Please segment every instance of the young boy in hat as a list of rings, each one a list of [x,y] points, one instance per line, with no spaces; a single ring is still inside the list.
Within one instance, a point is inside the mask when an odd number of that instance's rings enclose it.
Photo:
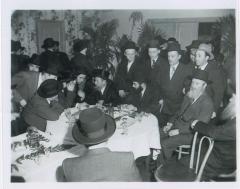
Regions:
[[[192,81],[191,86],[189,92],[185,96],[180,109],[174,116],[170,118],[169,122],[163,128],[163,130],[160,130],[161,138],[161,142],[162,152],[160,158],[161,163],[164,163],[171,158],[173,151],[180,145],[188,145],[192,143],[193,133],[190,128],[191,125],[194,120],[200,120],[203,122],[208,123],[210,120],[214,109],[212,100],[205,92],[207,85],[211,83],[208,79],[208,73],[201,70],[196,70],[192,76]]]
[[[46,129],[47,120],[53,121],[58,120],[59,117],[64,110],[64,105],[69,98],[64,98],[64,95],[60,95],[62,90],[62,85],[59,81],[52,79],[48,79],[43,82],[38,89],[37,92],[31,99],[23,110],[22,115],[21,115],[26,123],[30,126],[33,126],[42,131],[45,131]]]
[[[79,120],[73,128],[72,133],[74,139],[79,143],[84,145],[89,148],[86,153],[80,157],[72,158],[65,159],[62,164],[63,173],[65,178],[65,181],[70,182],[133,182],[142,181],[135,163],[133,153],[131,152],[113,152],[108,149],[105,142],[114,134],[116,127],[114,119],[108,115],[105,114],[100,110],[96,108],[91,108],[82,111],[79,116]]]

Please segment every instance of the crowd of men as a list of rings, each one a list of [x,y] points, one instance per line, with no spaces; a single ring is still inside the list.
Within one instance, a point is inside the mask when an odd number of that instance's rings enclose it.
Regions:
[[[45,51],[38,55],[34,53],[30,58],[22,54],[23,48],[19,42],[12,40],[11,68],[12,78],[11,82],[12,96],[12,112],[20,112],[20,117],[12,122],[12,136],[24,133],[29,126],[33,126],[42,131],[46,130],[47,120],[57,120],[65,108],[73,107],[77,103],[85,102],[91,105],[95,104],[115,106],[121,104],[131,104],[137,107],[138,111],[153,113],[158,119],[161,144],[162,148],[158,160],[162,165],[171,159],[174,151],[179,145],[191,144],[194,130],[218,139],[218,132],[224,140],[235,141],[235,112],[223,119],[227,111],[222,111],[226,107],[226,102],[235,92],[235,71],[228,74],[217,61],[213,53],[213,45],[209,42],[194,40],[187,48],[187,54],[182,50],[180,45],[174,37],[164,41],[156,39],[150,41],[147,45],[148,57],[138,55],[139,47],[132,41],[128,41],[124,46],[122,59],[112,77],[107,69],[96,68],[88,57],[89,40],[78,40],[73,46],[74,55],[70,60],[67,54],[59,51],[59,43],[51,38],[46,38],[42,46]],[[63,162],[63,170],[66,181],[94,181],[104,179],[104,181],[141,181],[133,161],[132,154],[114,154],[105,149],[101,162],[108,168],[114,166],[113,160],[119,159],[120,166],[115,167],[119,172],[110,171],[100,168],[105,173],[104,178],[100,178],[98,171],[87,168],[83,176],[79,175],[79,170],[71,168],[78,166],[85,170],[84,165],[89,165],[89,161],[93,162],[92,158],[72,159]],[[235,158],[234,154],[236,150],[233,144],[225,141],[226,145],[231,144],[231,157],[226,167],[222,159],[226,158],[225,153],[221,154],[216,150],[211,157],[209,161],[219,160],[215,165],[207,163],[207,171],[206,175],[215,176],[225,167],[230,171],[236,169]],[[98,144],[107,140],[115,129],[103,130],[107,133],[92,133],[87,128],[76,129],[75,141],[87,145]],[[79,121],[91,127],[97,127],[91,119],[91,115],[99,120],[99,126],[103,115],[95,109],[91,109],[80,115]],[[217,126],[210,124],[213,120],[221,121],[221,128],[230,123],[231,137]],[[110,118],[106,118],[105,124],[113,128],[115,124],[111,122]],[[100,140],[90,138],[90,134],[97,134]],[[189,61],[186,63],[186,55],[189,55]],[[124,166],[127,161],[131,168]],[[234,105],[227,109],[234,109]],[[229,85],[232,90],[229,94]],[[83,129],[86,135],[82,136]],[[85,137],[89,135],[89,140]],[[101,161],[95,159],[94,162]]]

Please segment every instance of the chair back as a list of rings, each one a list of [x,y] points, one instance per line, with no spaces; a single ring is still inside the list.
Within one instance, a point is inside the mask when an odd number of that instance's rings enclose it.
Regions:
[[[207,161],[212,150],[214,145],[214,141],[213,138],[207,137],[208,136],[203,136],[201,137],[198,145],[197,154],[196,163],[194,164],[196,149],[197,140],[198,136],[198,132],[195,132],[192,145],[190,160],[190,166],[189,164],[190,169],[193,169],[195,164],[195,174],[197,174],[196,180],[194,181],[200,181],[204,169]],[[204,140],[208,141],[208,148],[203,158],[201,164],[200,162],[201,152],[202,144]]]

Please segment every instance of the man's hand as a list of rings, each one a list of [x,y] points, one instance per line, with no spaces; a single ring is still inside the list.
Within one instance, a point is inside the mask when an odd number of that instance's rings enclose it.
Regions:
[[[27,103],[26,100],[22,99],[20,102],[20,105],[23,107],[25,107]]]
[[[174,130],[170,130],[168,134],[171,138],[171,136],[179,135],[179,129],[172,129]]]
[[[216,112],[213,112],[211,118],[212,119],[216,117]]]
[[[67,83],[67,90],[72,92],[73,91],[75,87],[76,81],[69,81],[71,82]]]
[[[194,129],[195,126],[199,120],[194,120],[191,124],[191,128]]]
[[[163,127],[163,132],[166,133],[172,128],[173,124],[168,122],[166,126]]]
[[[81,100],[84,100],[85,98],[85,92],[81,90],[78,90],[78,93],[77,93]]]
[[[119,96],[122,98],[126,97],[127,94],[126,93],[124,90],[119,90]]]

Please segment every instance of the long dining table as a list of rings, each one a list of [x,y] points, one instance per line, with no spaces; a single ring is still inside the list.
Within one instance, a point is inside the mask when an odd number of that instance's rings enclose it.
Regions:
[[[73,108],[64,112],[63,112],[57,121],[48,121],[45,133],[38,130],[38,132],[43,140],[39,142],[44,150],[38,154],[26,144],[28,133],[24,133],[15,137],[12,137],[12,159],[11,161],[12,175],[25,177],[24,178],[26,182],[55,182],[59,180],[58,175],[58,171],[64,159],[67,158],[76,157],[82,155],[84,151],[83,145],[76,143],[72,136],[72,129],[76,121],[80,111],[78,108]],[[158,126],[158,120],[154,115],[146,113],[137,113],[135,109],[128,111],[128,106],[125,105],[124,108],[119,107],[115,107],[111,115],[116,121],[116,129],[114,134],[104,143],[104,147],[108,147],[112,151],[133,152],[135,159],[142,156],[149,156],[151,147],[157,151],[161,149],[160,140],[160,136]],[[69,114],[75,116],[69,116]]]

